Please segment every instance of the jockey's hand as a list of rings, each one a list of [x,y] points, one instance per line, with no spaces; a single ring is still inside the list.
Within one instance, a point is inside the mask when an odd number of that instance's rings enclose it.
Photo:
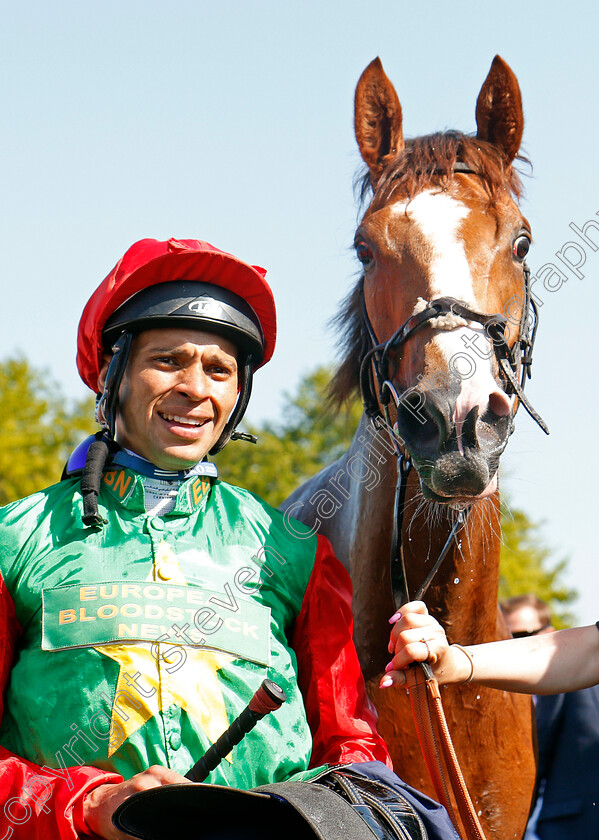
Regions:
[[[83,804],[83,815],[88,827],[96,835],[107,840],[124,840],[131,837],[114,828],[111,817],[119,805],[130,796],[138,792],[165,785],[185,783],[189,784],[189,780],[170,769],[158,765],[154,765],[128,780],[118,784],[104,784],[92,790],[85,798]]]
[[[441,684],[465,682],[471,676],[471,664],[466,654],[458,647],[449,645],[443,628],[428,612],[424,602],[416,601],[405,604],[389,621],[393,624],[389,646],[389,651],[393,656],[380,683],[381,688],[405,684],[405,669],[414,662],[428,662],[437,680]]]

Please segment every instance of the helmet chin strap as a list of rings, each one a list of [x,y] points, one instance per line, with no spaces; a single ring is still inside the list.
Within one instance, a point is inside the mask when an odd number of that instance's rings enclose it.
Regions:
[[[235,431],[236,427],[241,421],[245,413],[251,395],[253,380],[253,373],[252,356],[248,353],[239,369],[239,397],[236,405],[221,435],[216,443],[209,452],[210,455],[214,455],[221,451],[230,440],[240,439],[248,442],[257,443],[257,438],[252,435]]]
[[[98,501],[103,471],[110,457],[118,451],[119,447],[115,441],[116,415],[119,389],[129,356],[132,340],[132,333],[126,330],[117,339],[112,349],[113,355],[108,366],[103,391],[96,404],[96,420],[103,429],[95,435],[95,439],[88,449],[81,477],[81,489],[83,505],[82,522],[89,527],[101,527],[106,523],[98,510]]]
[[[106,374],[104,388],[96,407],[96,418],[99,424],[106,429],[110,437],[114,440],[116,428],[116,417],[118,401],[118,395],[121,383],[129,357],[133,337],[131,331],[125,331],[118,338],[112,347],[113,353]]]

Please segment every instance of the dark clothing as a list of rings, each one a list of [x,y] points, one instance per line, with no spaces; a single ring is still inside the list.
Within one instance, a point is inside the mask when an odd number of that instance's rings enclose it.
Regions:
[[[540,840],[599,840],[599,686],[565,694],[538,697],[536,708],[539,749],[539,775],[546,780],[543,801],[536,828]]]
[[[378,762],[367,762],[351,765],[351,769],[374,780],[382,780],[393,788],[403,797],[409,801],[425,824],[429,840],[459,840],[459,837],[449,818],[447,811],[437,802],[411,787],[398,778],[387,766]]]

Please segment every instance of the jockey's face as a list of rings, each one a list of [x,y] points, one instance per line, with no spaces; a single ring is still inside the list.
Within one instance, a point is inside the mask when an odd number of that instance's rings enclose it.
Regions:
[[[184,327],[146,330],[134,338],[130,356],[119,392],[119,404],[116,427],[116,440],[122,446],[145,458],[161,469],[179,470],[189,468],[202,459],[218,440],[237,400],[237,350],[230,341],[214,334]],[[107,367],[107,361],[99,378],[102,386]]]

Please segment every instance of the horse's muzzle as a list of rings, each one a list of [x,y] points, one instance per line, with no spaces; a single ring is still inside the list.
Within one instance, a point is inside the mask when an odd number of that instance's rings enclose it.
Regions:
[[[481,417],[478,406],[473,407],[459,425],[454,422],[456,411],[456,394],[446,390],[413,389],[406,399],[401,400],[397,416],[398,431],[420,477],[424,497],[448,504],[455,500],[474,499],[484,493],[496,474],[500,457],[513,430],[513,413],[497,415],[490,404]]]

